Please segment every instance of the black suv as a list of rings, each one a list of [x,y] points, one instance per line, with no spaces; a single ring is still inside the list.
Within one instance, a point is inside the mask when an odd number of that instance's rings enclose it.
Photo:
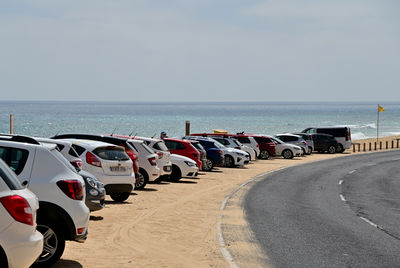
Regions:
[[[326,134],[321,134],[313,133],[315,134],[310,134],[312,135],[312,139],[314,143],[314,150],[320,152],[325,152],[325,151],[331,154],[336,153],[339,147],[339,145],[337,141],[332,135]]]

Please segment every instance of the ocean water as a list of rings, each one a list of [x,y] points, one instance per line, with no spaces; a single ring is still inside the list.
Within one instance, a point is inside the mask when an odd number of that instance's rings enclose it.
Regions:
[[[215,129],[224,129],[234,133],[243,131],[252,133],[273,134],[298,131],[311,126],[334,126],[345,125],[351,127],[353,139],[376,137],[377,109],[377,103],[273,103],[265,102],[241,103],[168,103],[87,102],[30,102],[0,101],[0,132],[9,133],[9,115],[14,113],[15,121],[15,133],[29,135],[49,137],[59,133],[103,133],[130,134],[144,136],[159,136],[161,131],[166,131],[170,137],[185,135],[185,121],[191,121],[191,132],[209,132]],[[380,103],[386,110],[380,113],[379,136],[400,135],[400,101],[391,103]]]

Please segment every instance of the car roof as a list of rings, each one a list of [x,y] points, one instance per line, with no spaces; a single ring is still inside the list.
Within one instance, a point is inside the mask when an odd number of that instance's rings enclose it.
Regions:
[[[290,136],[294,137],[303,138],[299,135],[288,133],[284,133],[282,134],[276,134],[276,136]]]
[[[176,138],[164,138],[164,140],[169,141],[181,142],[186,143],[191,143],[189,141]]]
[[[99,147],[106,147],[110,146],[115,147],[120,147],[122,146],[117,146],[113,144],[103,142],[99,141],[90,140],[80,139],[74,139],[70,138],[72,139],[64,139],[71,142],[74,144],[79,145],[80,145],[90,150],[92,150]]]
[[[55,139],[45,138],[39,137],[35,137],[36,140],[42,144],[44,143],[48,143],[59,144],[69,146],[73,145],[71,141]]]

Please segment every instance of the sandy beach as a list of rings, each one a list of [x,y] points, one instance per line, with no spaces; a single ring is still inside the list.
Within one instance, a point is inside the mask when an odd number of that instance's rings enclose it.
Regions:
[[[245,262],[247,267],[256,266],[261,255],[255,245],[251,243],[251,234],[247,228],[241,211],[240,202],[246,191],[246,186],[233,196],[227,205],[225,211],[221,211],[221,204],[230,193],[240,185],[261,174],[283,167],[336,157],[341,157],[353,154],[352,149],[342,154],[313,154],[309,156],[286,160],[282,158],[275,158],[268,160],[259,160],[250,164],[243,168],[220,168],[213,172],[201,172],[198,179],[183,179],[177,183],[164,182],[157,184],[149,184],[144,191],[134,191],[125,203],[114,203],[108,197],[106,207],[102,210],[91,213],[88,240],[84,243],[67,242],[65,251],[61,261],[53,267],[229,267],[229,263],[222,256],[217,227],[220,223],[226,245],[240,267],[241,262]],[[380,138],[384,145],[386,140],[396,142],[396,137]],[[369,143],[370,140],[360,140],[352,142]]]

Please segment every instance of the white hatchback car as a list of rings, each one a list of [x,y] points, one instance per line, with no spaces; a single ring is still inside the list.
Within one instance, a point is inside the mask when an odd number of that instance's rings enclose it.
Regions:
[[[195,161],[187,157],[175,154],[171,154],[170,158],[172,163],[172,172],[170,176],[171,180],[175,181],[179,181],[182,177],[193,178],[197,176],[198,174],[198,167]]]
[[[279,139],[274,137],[270,137],[270,138],[275,144],[276,156],[280,155],[286,159],[291,159],[295,156],[301,156],[303,153],[303,149],[300,147],[292,144],[286,143],[285,143]]]
[[[205,138],[206,139],[214,140],[215,141],[215,145],[222,151],[223,151],[224,157],[224,166],[229,167],[243,166],[250,163],[249,162],[250,157],[247,152],[233,148],[230,148],[225,146],[213,138],[209,137]]]
[[[0,159],[0,250],[0,266],[12,268],[27,268],[32,265],[42,252],[43,248],[43,237],[41,233],[36,230],[36,217],[39,206],[38,198],[29,190],[23,187],[13,171]]]
[[[45,267],[49,267],[60,259],[64,251],[66,240],[81,242],[86,240],[88,233],[89,210],[85,204],[85,184],[82,177],[76,173],[74,167],[59,153],[54,144],[41,144],[33,138],[25,136],[16,135],[0,134],[0,156],[10,167],[17,175],[22,184],[27,186],[39,199],[39,209],[37,215],[37,228],[44,236],[44,243],[43,250],[35,264]]]
[[[82,169],[92,174],[100,180],[103,184],[107,194],[115,201],[120,202],[124,201],[129,198],[131,192],[135,186],[136,180],[133,172],[132,161],[126,153],[123,147],[99,141],[79,139],[63,139],[73,143],[73,147],[83,161]]]
[[[244,151],[249,154],[249,160],[256,160],[256,154],[255,150],[248,146],[244,145],[234,138],[230,137],[228,137],[210,136],[212,138],[216,140],[225,146],[231,148],[233,148]]]
[[[139,137],[137,136],[132,138],[144,141],[151,149],[157,153],[158,157],[157,161],[157,165],[160,169],[161,173],[160,174],[160,180],[163,176],[167,177],[171,175],[172,171],[172,164],[170,158],[171,153],[170,152],[165,144],[163,140],[159,139],[144,137]]]
[[[285,143],[292,144],[300,147],[303,151],[303,155],[308,154],[310,153],[310,155],[312,151],[313,150],[309,151],[310,150],[307,144],[307,143],[301,136],[292,134],[278,134],[273,136],[276,138],[277,138]]]

